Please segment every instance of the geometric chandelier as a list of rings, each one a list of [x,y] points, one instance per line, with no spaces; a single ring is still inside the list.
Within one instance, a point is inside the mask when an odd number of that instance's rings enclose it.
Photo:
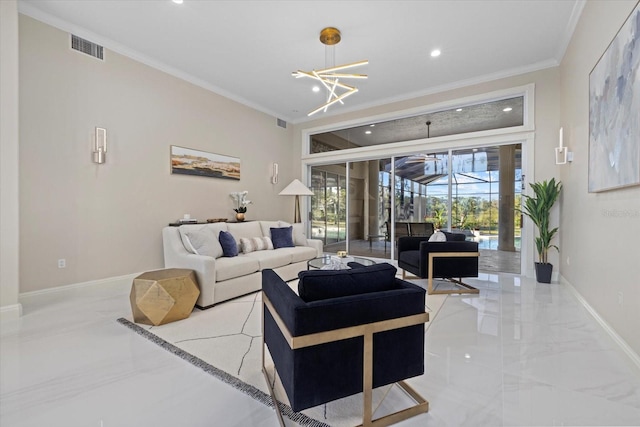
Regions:
[[[368,60],[364,60],[358,62],[336,66],[330,66],[326,68],[318,70],[306,71],[299,70],[291,74],[296,78],[300,78],[305,77],[317,80],[324,86],[327,92],[327,99],[325,103],[307,114],[310,116],[322,110],[326,112],[329,107],[339,101],[342,105],[344,99],[358,91],[356,87],[342,83],[340,79],[367,79],[368,75],[343,73],[339,72],[347,69],[368,64]],[[331,48],[341,41],[340,31],[332,27],[326,27],[320,33],[320,41],[326,46]]]

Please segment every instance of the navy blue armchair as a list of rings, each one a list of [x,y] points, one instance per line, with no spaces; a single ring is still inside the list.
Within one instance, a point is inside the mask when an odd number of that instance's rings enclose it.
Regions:
[[[265,344],[268,349],[292,408],[296,412],[358,393],[363,392],[363,425],[387,425],[428,411],[428,402],[401,380],[424,374],[424,322],[428,321],[428,315],[425,311],[425,291],[420,286],[395,278],[396,268],[385,263],[366,267],[335,271],[319,270],[299,272],[298,296],[273,270],[266,269],[262,271],[263,307],[263,371],[276,408],[278,407],[271,383],[264,365]],[[417,405],[372,421],[372,389],[396,382],[414,398]],[[279,422],[284,425],[278,409]]]
[[[460,233],[444,233],[448,241],[438,242],[429,242],[429,237],[403,237],[398,240],[398,266],[403,269],[403,280],[407,271],[420,278],[428,278],[427,294],[474,293],[479,293],[478,289],[461,281],[463,277],[478,277],[478,260],[479,254],[477,242],[465,241],[465,235]],[[460,289],[449,289],[443,290],[433,289],[433,278],[441,278],[446,279],[457,285]]]

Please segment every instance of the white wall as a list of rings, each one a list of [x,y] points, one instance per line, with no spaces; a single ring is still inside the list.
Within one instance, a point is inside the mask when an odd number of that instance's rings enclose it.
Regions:
[[[561,227],[562,275],[627,343],[636,354],[640,354],[640,250],[637,245],[640,234],[640,186],[599,193],[588,193],[589,105],[589,74],[632,10],[637,2],[633,1],[588,1],[561,65],[562,108],[561,113],[561,124],[564,128],[565,142],[575,154],[575,162],[561,167],[561,177],[564,187],[561,203],[562,215]],[[622,293],[623,303],[618,303],[618,293]]]
[[[231,191],[247,190],[253,203],[248,210],[247,219],[292,219],[293,199],[276,196],[299,172],[288,167],[292,163],[291,130],[276,126],[277,119],[105,49],[105,62],[70,49],[70,34],[20,14],[20,276],[20,293],[163,268],[161,227],[187,213],[198,219],[225,217],[233,219]],[[241,181],[237,181],[170,174],[169,159],[170,145],[177,145],[241,158]],[[101,166],[91,162],[92,136],[96,126],[107,128],[108,144],[107,162]],[[272,162],[280,163],[280,182],[274,186],[270,181]],[[66,259],[66,268],[58,269],[57,259]]]
[[[17,2],[13,0],[0,1],[0,236],[0,318],[5,319],[18,317],[21,313],[21,307],[18,302],[19,280],[19,261],[18,257],[19,235],[19,215],[18,202],[19,198],[18,171],[18,107],[19,103],[18,88],[19,75],[18,70],[18,19]]]

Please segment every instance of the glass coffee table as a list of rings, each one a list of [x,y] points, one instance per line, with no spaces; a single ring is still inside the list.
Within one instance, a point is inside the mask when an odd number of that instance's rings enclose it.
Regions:
[[[356,262],[366,266],[374,265],[376,262],[370,259],[354,256],[348,256],[344,258],[339,257],[335,255],[326,254],[321,257],[313,258],[307,262],[307,268],[308,270],[312,268],[319,269],[328,269],[329,266],[333,265],[333,263],[338,262],[346,266],[348,262]]]

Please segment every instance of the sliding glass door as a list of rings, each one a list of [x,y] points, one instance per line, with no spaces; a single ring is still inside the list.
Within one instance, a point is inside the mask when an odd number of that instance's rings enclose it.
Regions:
[[[521,145],[515,144],[437,152],[311,167],[313,197],[311,201],[312,236],[323,240],[327,253],[346,249],[350,255],[388,259],[396,253],[397,239],[405,235],[428,236],[432,229],[441,229],[465,234],[468,240],[478,241],[481,251],[487,251],[480,259],[486,261],[483,270],[518,273],[520,268],[520,216],[514,213],[519,206],[522,182]]]
[[[387,226],[390,220],[391,203],[389,182],[389,174],[385,169],[385,165],[389,164],[389,159],[376,160],[378,159],[349,163],[349,216],[348,227],[349,231],[348,250],[350,254],[357,256],[381,258],[386,259],[390,257],[390,236],[387,232]]]
[[[521,217],[516,213],[521,201],[522,177],[522,148],[520,144],[505,145],[452,151],[452,159],[455,173],[452,174],[452,225],[453,231],[463,232],[479,243],[481,268],[486,271],[497,271],[513,273],[520,273],[521,226]]]
[[[386,224],[390,219],[391,204],[390,200],[389,173],[383,169],[389,162],[388,158],[386,161],[374,160],[311,167],[311,188],[314,194],[311,199],[311,234],[313,238],[322,239],[326,252],[333,253],[339,250],[347,250],[350,255],[380,258],[390,258],[389,235],[386,231]]]
[[[336,249],[336,244],[343,245],[346,239],[346,216],[347,208],[346,204],[347,196],[346,164],[337,164],[320,167],[313,167],[311,173],[311,189],[314,194],[311,199],[311,234],[313,238],[321,239],[326,247],[332,245],[331,249],[340,250],[344,249]]]
[[[430,166],[425,167],[425,174],[429,177],[421,179],[426,183],[426,220],[432,222],[436,228],[465,234],[468,240],[478,241],[481,254],[481,269],[488,271],[498,271],[514,273],[520,273],[520,216],[515,214],[520,205],[522,180],[522,152],[520,144],[454,150],[446,154],[425,155],[430,159]]]

